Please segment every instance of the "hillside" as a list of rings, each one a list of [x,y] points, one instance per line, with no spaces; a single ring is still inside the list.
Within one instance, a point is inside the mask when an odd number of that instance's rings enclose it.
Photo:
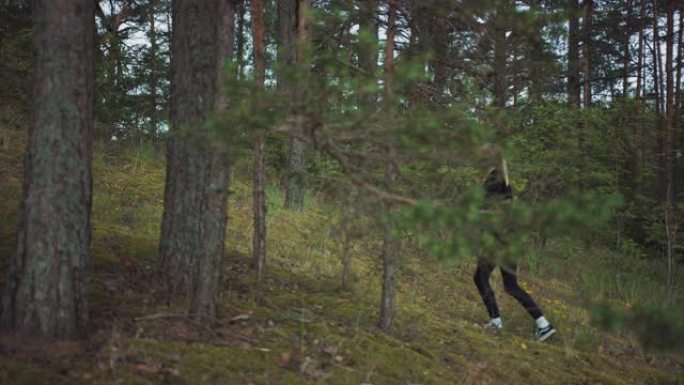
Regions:
[[[94,156],[93,255],[90,299],[93,330],[83,343],[27,341],[4,335],[0,341],[0,384],[519,384],[684,384],[684,357],[644,351],[632,335],[605,333],[591,325],[582,294],[589,284],[600,295],[609,289],[610,266],[606,263],[592,264],[592,272],[582,271],[583,261],[602,259],[602,250],[584,250],[566,240],[550,240],[542,259],[522,262],[521,272],[530,278],[525,286],[538,300],[560,332],[545,344],[532,341],[529,317],[502,289],[498,272],[492,279],[507,325],[501,334],[481,329],[478,324],[485,320],[485,313],[471,278],[475,259],[441,263],[416,250],[405,247],[397,301],[399,308],[395,335],[386,336],[375,327],[381,270],[379,237],[363,227],[351,242],[352,262],[355,278],[352,290],[341,291],[339,282],[342,242],[336,231],[340,207],[323,196],[312,194],[303,213],[283,209],[280,188],[269,187],[268,254],[266,281],[257,288],[249,266],[251,238],[251,192],[248,165],[236,164],[229,206],[229,227],[219,311],[220,323],[211,329],[200,327],[184,317],[182,304],[161,305],[154,281],[165,167],[161,150],[145,145],[115,151],[99,148]],[[0,275],[4,280],[6,263],[12,251],[21,185],[21,155],[24,145],[21,137],[8,131],[10,146],[0,149]],[[635,298],[650,290],[652,282],[631,289]]]

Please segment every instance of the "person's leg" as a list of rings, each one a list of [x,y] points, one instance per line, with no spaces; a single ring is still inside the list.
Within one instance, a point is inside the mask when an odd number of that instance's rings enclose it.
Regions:
[[[475,273],[473,278],[476,286],[481,296],[490,317],[491,319],[500,318],[499,312],[494,293],[489,283],[489,279],[491,274],[494,269],[495,265],[489,262],[480,259]]]
[[[518,285],[516,273],[517,267],[514,263],[506,263],[501,268],[505,291],[516,299],[528,312],[534,320],[536,326],[535,337],[538,341],[544,341],[556,332],[553,326],[546,319],[537,305],[527,292]]]
[[[526,291],[519,286],[516,274],[517,266],[513,263],[507,263],[501,266],[501,270],[504,286],[506,293],[514,297],[528,312],[533,319],[537,319],[543,316],[543,314],[535,302]]]

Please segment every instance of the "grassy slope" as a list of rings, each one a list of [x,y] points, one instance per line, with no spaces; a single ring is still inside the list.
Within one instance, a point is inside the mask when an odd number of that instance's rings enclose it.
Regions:
[[[126,151],[124,155],[112,156],[101,150],[95,157],[95,193],[93,213],[93,274],[91,300],[94,328],[86,343],[54,343],[20,340],[11,336],[0,337],[0,384],[100,383],[105,384],[317,384],[684,384],[681,357],[645,355],[630,336],[607,336],[589,325],[587,312],[578,306],[576,293],[580,279],[558,270],[572,266],[560,256],[525,267],[532,278],[546,266],[555,266],[555,277],[545,282],[545,291],[533,283],[526,285],[559,329],[559,334],[545,345],[531,341],[531,323],[519,305],[505,295],[498,295],[507,324],[505,332],[494,334],[475,327],[486,315],[469,277],[474,266],[471,260],[445,265],[408,251],[402,268],[398,298],[399,311],[395,336],[385,336],[374,327],[379,289],[380,266],[378,237],[366,236],[351,241],[356,281],[352,291],[344,292],[338,288],[340,241],[333,231],[339,209],[312,199],[302,214],[285,211],[277,188],[269,189],[269,238],[268,277],[257,293],[249,267],[251,191],[238,175],[245,171],[238,167],[230,203],[228,245],[219,312],[221,322],[212,330],[204,329],[182,318],[182,305],[159,306],[153,280],[163,194],[164,164],[157,152],[148,148]],[[0,149],[0,221],[0,259],[5,262],[11,253],[19,199],[21,138],[15,136],[10,150]],[[493,281],[497,293],[503,292],[496,273]],[[136,321],[135,317],[166,314]],[[573,258],[592,258],[579,252]]]

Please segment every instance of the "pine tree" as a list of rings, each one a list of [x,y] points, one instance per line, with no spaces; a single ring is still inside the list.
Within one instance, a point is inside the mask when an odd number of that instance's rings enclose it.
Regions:
[[[216,313],[215,305],[225,241],[228,182],[228,167],[225,153],[208,140],[207,119],[212,112],[226,107],[227,101],[221,95],[219,86],[225,61],[232,58],[234,6],[232,1],[216,0],[207,1],[193,0],[177,0],[174,4],[173,14],[171,120],[171,134],[167,147],[167,171],[160,245],[159,268],[169,294],[179,294],[189,297],[191,316],[204,323],[214,322]]]
[[[265,187],[265,134],[261,129],[255,134],[254,145],[253,199],[254,221],[253,246],[253,264],[256,269],[257,274],[257,279],[261,279],[265,268],[266,256],[266,204],[264,191]],[[260,89],[264,89],[266,63],[265,50],[265,40],[264,9],[262,0],[251,0],[252,25],[254,48],[254,57],[257,85]]]
[[[35,66],[33,80],[33,110],[25,165],[21,220],[18,230],[16,251],[10,263],[9,279],[3,298],[1,319],[4,327],[18,332],[60,339],[72,339],[86,336],[89,318],[87,298],[88,266],[90,258],[90,216],[92,196],[91,158],[93,129],[94,29],[94,3],[77,0],[60,1],[36,0],[33,4]]]
[[[297,67],[299,73],[307,72],[306,56],[304,52],[304,46],[308,39],[307,15],[312,0],[287,0],[278,2],[278,16],[280,44],[279,52],[281,65],[292,68]],[[290,142],[290,148],[288,160],[288,170],[287,174],[285,206],[290,209],[299,210],[303,209],[306,166],[306,148],[304,142],[296,138],[292,138]],[[290,79],[281,76],[279,80],[279,86],[283,93],[292,97],[294,113],[298,112],[304,108],[302,97],[305,91]]]

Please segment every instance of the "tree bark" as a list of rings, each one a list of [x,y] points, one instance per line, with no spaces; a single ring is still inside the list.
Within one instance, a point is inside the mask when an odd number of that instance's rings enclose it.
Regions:
[[[398,268],[398,252],[397,241],[393,236],[391,232],[391,223],[386,223],[384,229],[382,254],[383,262],[383,278],[380,313],[379,327],[384,333],[391,333],[396,309],[395,303]],[[395,163],[392,159],[395,155],[390,149],[387,152],[388,160],[387,158],[385,181],[388,187],[395,184],[397,171]],[[389,222],[392,209],[392,203],[386,202],[383,206]]]
[[[277,7],[278,14],[279,60],[281,66],[288,69],[279,73],[278,86],[283,96],[292,100],[291,107],[292,113],[299,113],[303,109],[305,101],[303,99],[305,89],[290,77],[292,70],[305,71],[307,67],[302,46],[307,41],[307,32],[306,17],[311,0],[283,0],[278,2]],[[285,186],[285,205],[286,209],[302,210],[304,201],[305,161],[305,142],[293,137],[290,142]]]
[[[680,140],[681,138],[681,124],[682,82],[682,70],[683,60],[682,55],[684,55],[684,47],[682,46],[684,42],[684,3],[680,3],[679,12],[679,21],[678,28],[679,26],[678,39],[678,54],[676,64],[675,87],[675,112],[674,110],[675,118],[675,128],[679,130]],[[682,143],[678,140],[675,140],[675,143],[681,146]]]
[[[673,129],[673,142],[675,147],[673,151],[674,170],[673,168],[674,178],[673,186],[675,194],[674,201],[678,198],[677,192],[681,191],[682,176],[682,161],[675,155],[681,153],[683,144],[682,139],[684,136],[681,116],[682,90],[682,69],[684,49],[682,45],[684,42],[684,3],[680,2],[679,5],[678,40],[677,47],[678,53],[676,63],[675,88],[674,114]]]
[[[578,33],[579,29],[578,12],[578,0],[569,0],[569,28],[568,51],[568,75],[567,84],[568,102],[571,108],[577,108],[580,104],[580,87],[579,83],[580,79],[579,46],[579,42]]]
[[[447,105],[451,102],[446,93],[449,83],[449,51],[450,47],[449,34],[449,23],[447,19],[448,14],[452,5],[452,1],[439,1],[432,5],[430,12],[434,18],[430,24],[430,39],[429,44],[434,55],[434,59],[429,62],[430,66],[434,74],[434,79],[432,83],[433,100],[438,105]]]
[[[666,0],[666,58],[665,63],[666,85],[666,115],[668,122],[670,125],[674,119],[674,79],[675,72],[673,67],[675,34],[674,27],[674,0]]]
[[[653,0],[652,4],[653,18],[652,26],[653,36],[652,58],[653,64],[653,76],[656,118],[656,131],[657,153],[656,157],[658,166],[657,174],[658,178],[657,191],[658,198],[664,203],[667,199],[667,193],[669,189],[667,182],[666,169],[667,167],[665,145],[666,142],[665,135],[666,130],[661,119],[665,111],[663,101],[662,65],[662,60],[660,46],[658,14],[658,4],[657,0]]]
[[[660,102],[659,105],[659,110],[661,114],[666,114],[666,108],[665,103],[666,99],[665,94],[664,74],[661,49],[658,13],[659,8],[658,5],[658,1],[654,0],[654,30],[655,36],[654,38],[657,43],[655,46],[656,49],[658,73],[658,85],[659,93],[658,98]]]
[[[391,224],[385,224],[383,244],[383,281],[380,311],[379,328],[386,333],[391,333],[395,311],[396,284],[398,268],[398,260],[396,240],[391,233]],[[393,94],[394,54],[394,41],[397,0],[388,0],[387,37],[387,41],[385,51],[385,94],[390,98]],[[392,150],[391,146],[388,146],[387,154],[388,158],[386,162],[385,179],[387,187],[395,185],[397,169],[393,159],[395,155]],[[384,210],[389,219],[392,209],[391,204],[387,202],[383,204]],[[389,103],[386,107],[390,108]]]
[[[33,4],[34,38],[33,110],[25,163],[21,221],[18,229],[16,252],[10,262],[8,284],[4,287],[1,320],[4,327],[18,332],[60,339],[73,339],[86,336],[88,326],[87,281],[87,268],[90,257],[90,218],[92,195],[91,159],[93,124],[93,107],[95,11],[93,2],[74,0],[51,1],[47,0],[35,0]]]
[[[643,73],[644,42],[645,18],[645,0],[640,0],[640,25],[638,42],[637,75],[637,80],[635,94],[635,99],[640,100],[642,96],[641,94],[644,74]]]
[[[529,63],[529,85],[528,89],[529,99],[530,103],[534,103],[541,100],[543,90],[543,71],[540,64],[540,61],[537,55],[542,55],[543,53],[544,40],[542,34],[532,34],[530,37],[532,42],[524,49],[528,52],[526,58]],[[535,11],[535,14],[541,14],[542,10],[540,4],[540,0],[530,0],[530,8]],[[543,26],[538,16],[534,22],[535,30],[542,30]]]
[[[376,15],[378,4],[378,0],[363,0],[359,2],[359,43],[358,50],[359,66],[362,71],[362,76],[371,81],[376,81],[375,76],[378,58],[377,46],[376,44],[379,26]],[[360,97],[360,102],[372,112],[375,108],[377,97],[377,92],[368,92],[362,91]]]
[[[674,156],[673,152],[674,146],[673,140],[674,136],[674,122],[675,118],[674,91],[675,85],[674,78],[675,72],[673,66],[675,32],[674,29],[674,13],[675,7],[674,0],[666,0],[666,58],[665,63],[666,85],[666,122],[664,144],[665,166],[665,181],[667,202],[674,200]]]
[[[388,0],[388,13],[386,37],[386,42],[384,58],[384,72],[385,70],[384,88],[385,94],[389,97],[393,96],[394,92],[393,87],[394,65],[394,40],[396,25],[395,27],[396,9],[397,5],[395,0]]]
[[[635,194],[640,194],[642,186],[642,173],[644,160],[642,144],[642,133],[641,128],[643,124],[643,118],[640,112],[638,121],[634,128],[634,163],[633,168],[634,172],[633,183]],[[645,10],[646,0],[640,0],[640,19],[637,66],[637,80],[635,94],[635,100],[640,101],[642,97],[642,86],[644,83],[644,70],[643,66],[644,58],[644,44],[645,22]]]
[[[237,21],[237,30],[235,42],[235,59],[237,63],[237,72],[239,77],[242,76],[245,64],[244,56],[245,48],[245,28],[246,0],[235,0],[236,13]]]
[[[657,114],[660,115],[662,111],[661,107],[660,74],[663,71],[659,71],[660,55],[660,51],[659,47],[660,45],[658,27],[658,23],[657,0],[653,0],[652,4],[653,6],[653,45],[652,49],[653,71],[653,76],[655,99],[655,109]],[[660,151],[660,144],[659,149]]]
[[[494,35],[494,61],[493,65],[494,71],[494,106],[501,108],[506,107],[507,75],[507,59],[506,28],[506,15],[505,8],[508,2],[500,1],[497,5],[493,31]]]
[[[359,34],[364,36],[359,41],[359,65],[362,70],[367,71],[369,76],[373,73],[377,65],[378,56],[377,47],[373,40],[377,39],[379,26],[376,15],[378,4],[378,0],[368,0],[366,1],[359,1]],[[366,39],[370,37],[373,39]]]
[[[511,89],[513,107],[518,107],[519,100],[520,86],[520,81],[519,72],[512,71],[512,77],[511,81],[512,91]],[[513,46],[511,54],[514,61],[517,56],[517,48]]]
[[[171,77],[171,134],[167,149],[167,172],[160,245],[160,269],[169,294],[179,294],[189,297],[191,316],[203,323],[211,323],[215,318],[215,300],[218,288],[225,238],[228,183],[228,167],[225,154],[202,137],[208,115],[215,109],[226,108],[227,100],[219,93],[224,61],[232,57],[234,6],[232,0],[175,0],[173,4],[173,23]]]
[[[629,89],[629,81],[631,61],[630,46],[631,35],[631,31],[625,31],[623,43],[623,73],[622,94],[622,98],[627,98]],[[631,3],[627,5],[627,16],[631,21],[633,13],[632,6]]]
[[[351,191],[347,190],[348,193],[345,197],[345,205],[341,205],[340,222],[340,229],[342,236],[342,263],[341,286],[342,290],[347,290],[350,288],[351,274],[351,249],[350,245],[351,241],[350,230],[350,223],[352,220],[352,216],[348,214],[351,211],[349,206],[352,206],[352,201],[349,197]]]
[[[422,30],[424,30],[423,23],[419,18],[413,17],[409,25],[410,32],[408,46],[404,54],[410,60],[418,60],[423,61],[428,49],[422,40],[424,40]],[[425,81],[416,79],[409,84],[408,89],[407,101],[409,110],[413,111],[427,104],[425,95],[426,95],[425,89],[427,88]],[[412,14],[417,15],[422,11],[421,6],[412,5],[411,10]],[[421,77],[425,74],[423,69],[427,66],[420,63],[419,71],[421,72]]]
[[[256,270],[257,281],[261,279],[265,267],[266,255],[266,217],[265,184],[265,138],[263,130],[259,130],[256,134],[254,140],[254,160],[253,183],[253,217],[254,221],[253,248],[253,264]],[[251,0],[252,25],[254,48],[254,58],[257,84],[260,89],[264,89],[266,60],[265,55],[265,43],[264,10],[262,0]]]
[[[156,138],[158,122],[158,104],[157,100],[158,80],[158,70],[157,59],[158,51],[156,27],[155,16],[156,16],[157,0],[150,0],[148,11],[149,13],[150,35],[150,118],[151,136]]]
[[[584,3],[585,13],[583,23],[583,53],[582,64],[584,77],[582,82],[583,94],[583,107],[586,109],[591,108],[591,68],[590,64],[592,41],[592,32],[593,34],[592,26],[593,0],[585,0]],[[628,48],[625,54],[629,53]]]

